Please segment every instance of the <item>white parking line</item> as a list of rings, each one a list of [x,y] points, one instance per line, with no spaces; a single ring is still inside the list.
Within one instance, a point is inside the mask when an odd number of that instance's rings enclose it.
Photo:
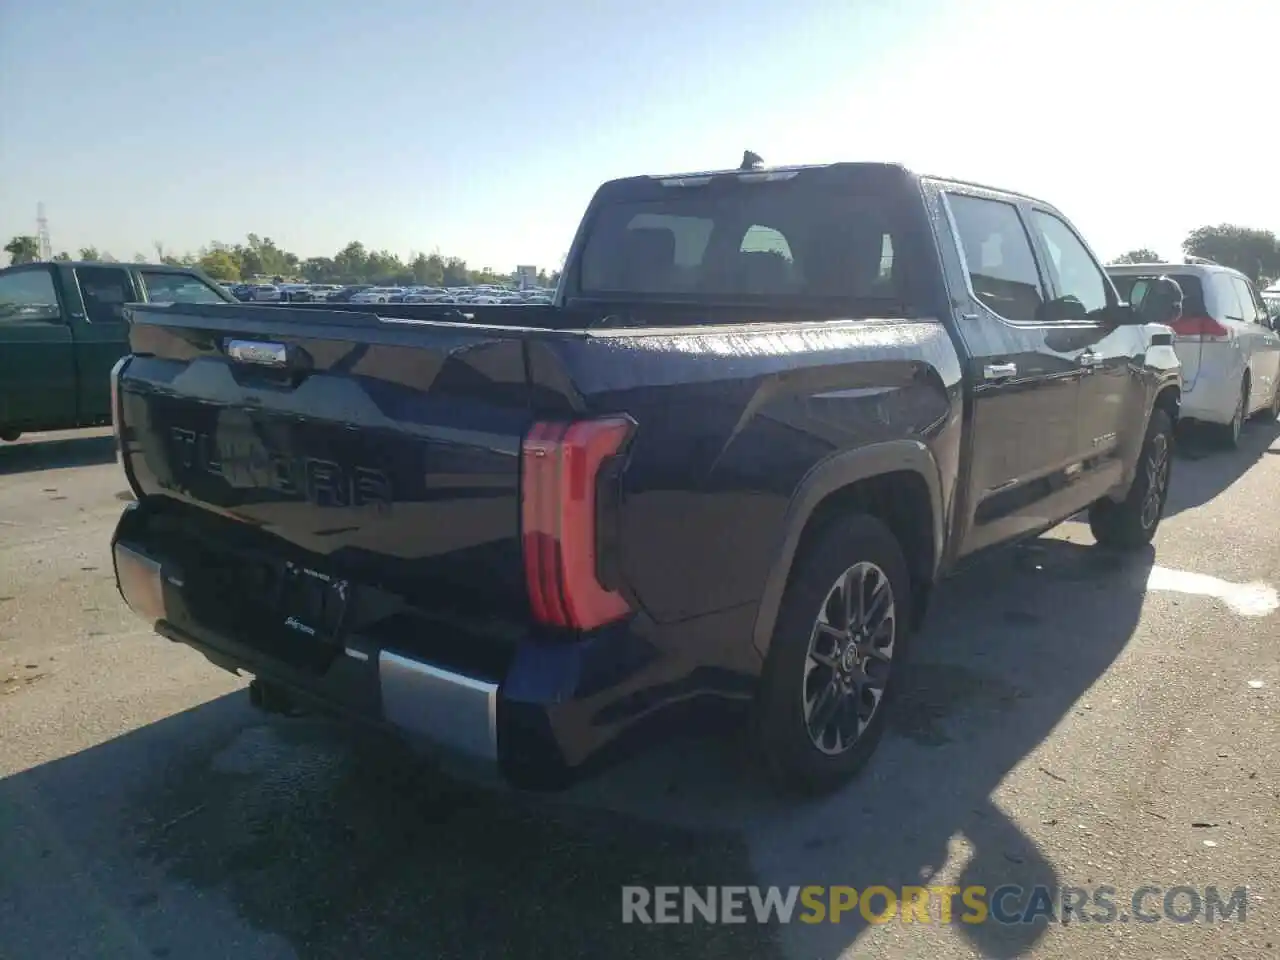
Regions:
[[[1221,600],[1236,614],[1248,617],[1265,617],[1280,608],[1280,594],[1275,587],[1260,581],[1240,584],[1203,574],[1193,573],[1155,566],[1151,569],[1147,583],[1148,590],[1174,592],[1207,596]]]

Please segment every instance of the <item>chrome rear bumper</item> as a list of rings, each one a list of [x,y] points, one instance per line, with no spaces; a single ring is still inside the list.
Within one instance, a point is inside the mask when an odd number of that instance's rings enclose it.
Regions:
[[[469,677],[384,650],[379,655],[378,669],[384,719],[396,727],[430,739],[465,756],[497,762],[497,684]]]
[[[384,649],[378,652],[376,666],[382,713],[379,719],[406,734],[430,742],[469,759],[496,763],[498,758],[497,729],[498,684],[465,675]],[[118,589],[130,609],[154,626],[167,621],[166,588],[180,590],[185,586],[180,578],[165,575],[163,562],[117,540],[113,550]],[[251,664],[244,664],[246,670],[254,672]]]
[[[114,548],[114,560],[118,589],[126,603],[136,614],[153,624],[165,619],[165,608],[162,567],[159,561],[117,542]]]

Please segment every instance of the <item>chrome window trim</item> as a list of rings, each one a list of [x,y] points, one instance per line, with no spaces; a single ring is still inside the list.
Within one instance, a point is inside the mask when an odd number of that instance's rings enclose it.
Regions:
[[[955,248],[961,267],[966,291],[971,302],[1000,322],[1022,329],[1041,327],[1049,324],[1033,321],[1021,321],[1006,317],[990,308],[977,294],[973,286],[969,265],[960,236],[958,225],[950,203],[950,196],[952,192],[978,200],[1005,204],[1013,209],[1025,233],[1027,229],[1016,203],[955,191],[951,191],[941,188],[939,194]],[[1039,275],[1039,262],[1035,259],[1042,302],[1047,295],[1043,277]],[[1029,233],[1026,238],[1033,257],[1037,255]],[[965,319],[973,315],[966,312],[961,319]]]

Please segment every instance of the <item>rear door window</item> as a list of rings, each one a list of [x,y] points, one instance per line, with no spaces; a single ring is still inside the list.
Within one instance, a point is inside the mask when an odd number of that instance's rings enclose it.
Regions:
[[[962,194],[947,194],[947,202],[955,222],[973,293],[981,303],[999,316],[1014,322],[1033,323],[1040,318],[1045,300],[1044,289],[1029,237],[1017,208],[1012,203]]]
[[[0,276],[0,325],[34,321],[62,321],[62,316],[51,272],[47,267],[20,270]]]
[[[80,267],[75,270],[87,318],[90,323],[123,323],[123,305],[138,300],[129,273],[122,267]]]
[[[1225,320],[1243,321],[1244,315],[1238,293],[1230,275],[1225,273],[1215,273],[1210,276],[1210,281],[1214,289],[1216,314],[1214,319]]]
[[[1230,276],[1231,281],[1235,289],[1241,309],[1241,317],[1247,323],[1256,324],[1261,323],[1262,318],[1259,314],[1255,301],[1253,292],[1246,280],[1240,277]]]

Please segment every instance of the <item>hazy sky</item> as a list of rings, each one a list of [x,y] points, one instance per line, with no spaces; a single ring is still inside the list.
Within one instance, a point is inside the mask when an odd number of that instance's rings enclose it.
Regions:
[[[903,161],[921,171],[970,178],[1039,195],[1063,208],[1104,258],[1141,245],[1173,258],[1189,228],[1223,220],[1280,231],[1278,112],[1280,1],[1078,0],[645,0],[559,0],[549,3],[490,0],[222,0],[214,5],[146,0],[0,0],[0,238],[35,232],[36,202],[45,202],[55,251],[93,244],[122,258],[154,250],[154,240],[180,251],[257,232],[304,256],[332,253],[353,238],[403,254],[436,248],[480,266],[556,265],[596,184],[612,176],[736,165],[746,147],[777,163],[866,159]]]

